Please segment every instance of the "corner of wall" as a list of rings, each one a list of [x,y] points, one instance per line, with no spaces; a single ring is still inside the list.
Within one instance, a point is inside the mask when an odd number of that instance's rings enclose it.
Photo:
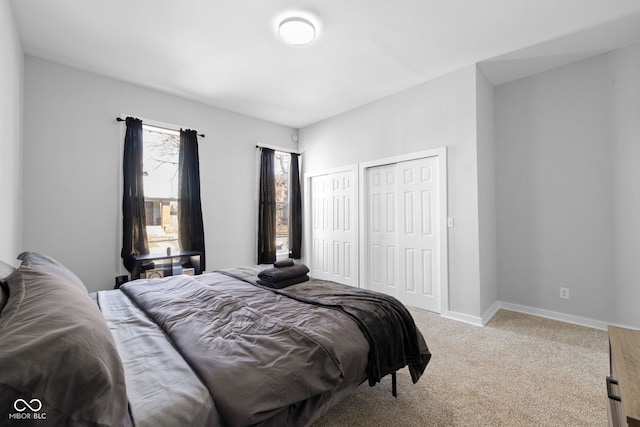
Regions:
[[[492,85],[483,73],[480,67],[476,65],[476,120],[478,191],[479,252],[480,298],[480,313],[484,313],[494,305],[498,298],[497,271],[497,233],[495,189],[496,185],[495,174],[496,160],[495,145],[495,114],[494,89]]]
[[[23,155],[22,143],[23,139],[24,55],[9,1],[0,3],[0,61],[3,65],[3,78],[0,82],[0,91],[3,95],[0,99],[0,133],[2,137],[0,141],[0,181],[3,185],[3,204],[5,208],[0,211],[0,222],[5,230],[3,237],[0,241],[0,258],[8,262],[14,259],[22,247],[22,173]]]

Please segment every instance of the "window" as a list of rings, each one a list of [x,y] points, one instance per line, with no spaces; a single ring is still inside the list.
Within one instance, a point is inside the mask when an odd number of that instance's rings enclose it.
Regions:
[[[143,124],[143,164],[144,194],[146,218],[145,219],[148,243],[150,253],[164,253],[169,247],[174,253],[180,249],[178,233],[179,229],[178,220],[178,186],[179,182],[178,165],[180,142],[180,133]]]
[[[299,155],[258,146],[260,155],[258,186],[257,264],[268,264],[287,257],[297,259],[301,259],[302,224],[301,205],[299,179]]]
[[[202,214],[199,169],[198,142],[197,130],[182,129],[178,132],[158,127],[143,125],[142,120],[134,117],[128,117],[118,121],[126,121],[123,156],[122,241],[121,256],[125,267],[131,272],[136,268],[137,256],[152,253],[161,253],[169,250],[178,252],[191,251],[199,252],[201,256],[201,269],[205,270],[205,250],[204,223]]]
[[[275,151],[275,168],[276,206],[276,251],[278,255],[288,256],[289,252],[289,193],[290,182],[289,178],[290,158],[290,154],[285,152]]]

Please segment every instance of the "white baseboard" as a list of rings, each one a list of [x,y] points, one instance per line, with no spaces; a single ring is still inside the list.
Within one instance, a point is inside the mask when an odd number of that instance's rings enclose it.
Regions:
[[[450,311],[447,311],[440,314],[442,315],[440,316],[454,320],[459,321],[473,325],[483,327],[482,318],[461,313],[454,312]]]
[[[588,327],[607,331],[608,323],[592,319],[567,314],[548,310],[542,309],[516,304],[501,301],[497,301],[497,309],[503,308],[504,309],[551,319]],[[489,317],[487,321],[491,318]]]
[[[602,330],[607,330],[609,323],[601,321],[563,313],[537,308],[501,301],[496,301],[485,312],[481,317],[473,316],[461,313],[450,311],[442,312],[441,316],[447,318],[467,323],[476,326],[482,327],[488,323],[498,310],[503,309],[522,313],[564,322],[592,328]]]
[[[463,322],[476,326],[482,327],[493,317],[500,307],[497,301],[492,304],[492,305],[485,313],[482,317],[473,316],[466,314],[450,311],[444,312],[440,315],[446,318]]]
[[[498,301],[495,301],[485,312],[481,318],[483,326],[487,324],[496,313],[501,308]]]

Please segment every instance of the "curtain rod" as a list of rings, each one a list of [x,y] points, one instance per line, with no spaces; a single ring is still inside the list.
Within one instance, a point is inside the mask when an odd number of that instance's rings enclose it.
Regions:
[[[271,149],[275,151],[283,152],[291,154],[301,154],[296,150],[286,149],[286,148],[269,145],[256,143],[256,148],[266,148]]]
[[[177,132],[178,130],[156,125],[148,125],[157,128],[173,131],[175,131]],[[126,119],[123,119],[119,117],[116,117],[116,121],[121,122],[126,121]],[[204,134],[196,134],[199,136],[203,138],[206,136]],[[197,131],[195,132],[197,133]]]

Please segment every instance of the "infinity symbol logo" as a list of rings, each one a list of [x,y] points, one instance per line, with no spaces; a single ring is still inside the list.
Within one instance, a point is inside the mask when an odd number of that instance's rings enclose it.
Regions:
[[[16,411],[21,412],[25,411],[28,407],[32,412],[38,412],[42,408],[42,404],[40,400],[35,398],[28,402],[21,398],[14,401],[14,407]]]

